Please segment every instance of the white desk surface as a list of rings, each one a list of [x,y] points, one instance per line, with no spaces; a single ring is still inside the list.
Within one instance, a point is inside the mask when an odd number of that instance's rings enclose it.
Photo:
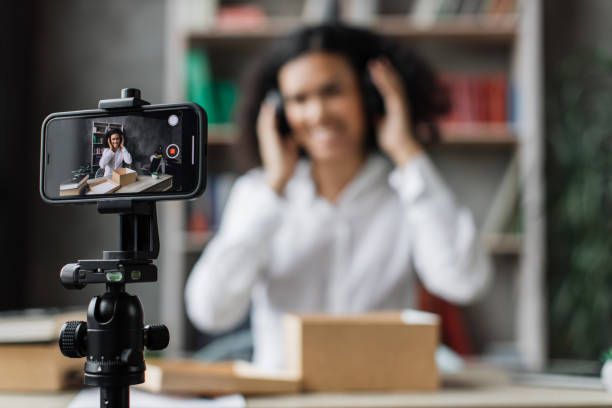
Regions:
[[[254,408],[312,408],[383,407],[387,408],[412,407],[435,407],[439,408],[464,407],[501,407],[505,408],[546,407],[612,407],[612,396],[602,391],[542,388],[523,386],[496,386],[479,389],[445,389],[432,393],[319,393],[247,398],[247,407]],[[66,408],[77,392],[47,393],[32,393],[0,392],[0,408],[23,408],[40,407],[51,408]]]
[[[347,393],[308,393],[247,398],[247,408],[360,408],[369,407],[373,408],[426,407],[448,408],[455,407],[501,407],[505,408],[546,407],[612,407],[612,395],[600,390],[540,387],[511,384],[504,373],[479,367],[460,374],[444,377],[443,387],[437,392],[369,392]],[[34,393],[0,392],[0,408],[24,408],[29,407],[66,408],[77,391],[56,393]]]

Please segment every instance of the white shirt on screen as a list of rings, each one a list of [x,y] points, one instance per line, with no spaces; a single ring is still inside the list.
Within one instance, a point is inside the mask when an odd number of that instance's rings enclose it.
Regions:
[[[263,368],[278,369],[284,366],[282,317],[285,312],[326,312],[335,314],[358,313],[372,310],[409,308],[414,306],[415,272],[429,291],[452,302],[465,303],[472,300],[486,289],[490,280],[490,261],[482,248],[470,211],[458,205],[426,155],[419,155],[400,169],[395,169],[380,155],[372,154],[359,173],[345,189],[337,203],[333,204],[317,195],[308,161],[302,159],[281,198],[266,185],[262,169],[252,170],[238,179],[231,192],[219,231],[207,247],[192,271],[186,286],[186,306],[189,317],[196,326],[205,331],[217,332],[232,328],[244,318],[252,301],[251,317],[254,342],[254,362]]]
[[[121,148],[114,152],[109,148],[105,148],[100,159],[99,166],[104,169],[104,177],[111,177],[113,171],[122,167],[123,163],[130,164],[132,163],[132,158],[129,152],[125,148]]]

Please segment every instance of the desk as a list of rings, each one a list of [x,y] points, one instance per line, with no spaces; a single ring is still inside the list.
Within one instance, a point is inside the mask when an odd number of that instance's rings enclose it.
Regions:
[[[247,399],[247,407],[252,408],[323,408],[370,407],[374,408],[425,407],[447,408],[462,407],[501,407],[505,408],[548,407],[612,407],[612,396],[602,391],[559,389],[504,385],[500,386],[486,387],[479,389],[446,389],[433,393],[399,393],[327,394],[304,394],[288,396],[262,397]]]
[[[252,408],[371,408],[428,407],[443,408],[466,407],[488,408],[501,407],[505,408],[576,407],[612,407],[612,395],[602,390],[591,390],[537,387],[511,384],[504,373],[487,369],[482,366],[473,366],[457,375],[443,375],[443,388],[437,392],[357,393],[310,393],[247,398],[247,407]],[[66,408],[76,393],[76,392],[26,394],[13,392],[0,392],[0,407],[21,408],[39,407],[52,408]]]
[[[346,393],[305,394],[264,397],[247,397],[247,408],[325,408],[370,407],[374,408],[425,407],[447,408],[462,407],[501,407],[505,408],[548,407],[612,407],[612,396],[602,391],[560,389],[505,385],[505,386],[484,387],[480,389],[446,389],[433,393]],[[21,408],[41,407],[50,408],[66,408],[76,392],[27,394],[0,392],[0,407]]]

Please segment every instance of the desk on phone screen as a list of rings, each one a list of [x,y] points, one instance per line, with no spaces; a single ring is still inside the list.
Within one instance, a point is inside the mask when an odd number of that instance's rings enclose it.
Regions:
[[[172,175],[164,174],[160,174],[157,180],[150,176],[142,175],[137,176],[137,181],[119,188],[115,193],[125,193],[152,192],[157,192],[170,190],[172,187]]]
[[[144,175],[138,175],[134,182],[112,191],[112,193],[107,193],[108,195],[120,193],[127,194],[131,194],[145,192],[158,192],[167,191],[171,189],[173,185],[173,176],[166,174],[160,174],[156,180],[152,176]],[[104,177],[97,177],[99,178],[90,179],[87,183],[93,185],[102,182],[112,183],[116,187],[117,185],[108,178]],[[93,193],[91,192],[87,194]]]

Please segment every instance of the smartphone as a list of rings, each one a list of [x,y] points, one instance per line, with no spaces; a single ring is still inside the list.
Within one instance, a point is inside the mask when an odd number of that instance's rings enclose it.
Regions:
[[[43,122],[41,132],[41,159],[40,190],[41,196],[46,202],[58,204],[96,202],[104,200],[129,199],[145,201],[188,199],[200,195],[206,188],[207,113],[198,105],[191,103],[181,103],[112,110],[93,110],[52,113]]]

